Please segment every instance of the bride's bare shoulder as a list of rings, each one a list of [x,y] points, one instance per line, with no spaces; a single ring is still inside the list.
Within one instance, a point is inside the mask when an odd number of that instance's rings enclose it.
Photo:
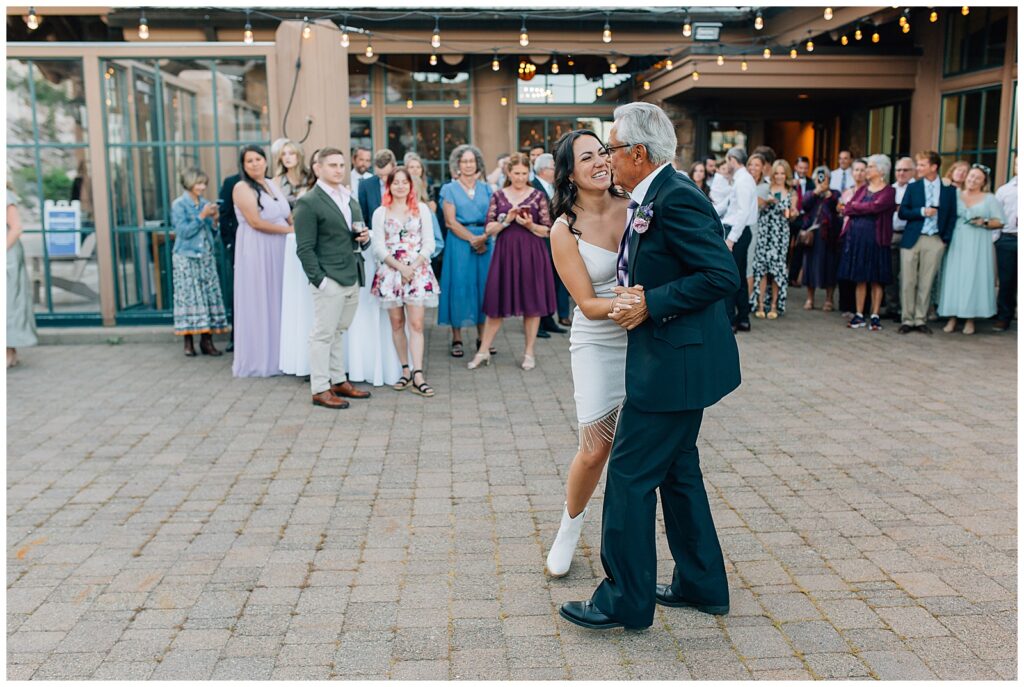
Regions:
[[[550,234],[551,241],[555,244],[569,243],[569,239],[573,238],[573,234],[571,230],[568,218],[563,214],[556,218],[552,224]]]

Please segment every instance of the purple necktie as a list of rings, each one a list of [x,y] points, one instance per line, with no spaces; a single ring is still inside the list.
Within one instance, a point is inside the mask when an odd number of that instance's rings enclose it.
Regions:
[[[632,225],[636,210],[639,206],[637,202],[631,200],[628,206],[630,212],[626,227],[621,240],[619,249],[617,267],[617,277],[618,285],[623,286],[627,286],[628,280],[628,261],[629,257],[628,252],[629,242],[632,231]]]

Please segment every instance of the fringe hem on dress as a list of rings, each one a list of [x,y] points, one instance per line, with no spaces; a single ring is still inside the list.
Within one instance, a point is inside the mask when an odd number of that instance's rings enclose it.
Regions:
[[[579,450],[592,453],[600,443],[610,445],[613,441],[621,408],[621,406],[617,406],[608,413],[597,420],[579,425]]]

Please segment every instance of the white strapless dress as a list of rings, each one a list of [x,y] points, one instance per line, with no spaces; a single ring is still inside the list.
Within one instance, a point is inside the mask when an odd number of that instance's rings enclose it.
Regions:
[[[313,324],[314,314],[310,284],[297,255],[297,246],[294,232],[286,235],[281,306],[281,320],[279,366],[284,374],[307,377],[310,373],[309,354],[309,339]]]
[[[625,376],[627,332],[612,320],[588,320],[577,305],[575,309],[570,335],[570,352],[581,447],[591,449],[597,441],[609,444],[613,438],[619,412],[625,397]],[[588,271],[595,295],[602,298],[614,298],[613,288],[617,285],[617,253],[579,239],[577,246]]]

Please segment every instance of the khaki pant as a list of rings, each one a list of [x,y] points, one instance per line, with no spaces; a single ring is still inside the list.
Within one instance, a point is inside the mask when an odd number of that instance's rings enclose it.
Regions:
[[[310,337],[310,377],[311,393],[315,395],[330,388],[331,383],[343,383],[346,379],[345,359],[342,336],[354,319],[359,303],[360,285],[343,286],[327,276],[325,287],[321,289],[311,284],[314,312],[314,322]]]
[[[931,299],[932,287],[939,269],[945,249],[945,244],[939,236],[929,236],[921,235],[912,249],[900,249],[901,264],[900,269],[902,323],[912,326],[920,326],[926,324]]]

